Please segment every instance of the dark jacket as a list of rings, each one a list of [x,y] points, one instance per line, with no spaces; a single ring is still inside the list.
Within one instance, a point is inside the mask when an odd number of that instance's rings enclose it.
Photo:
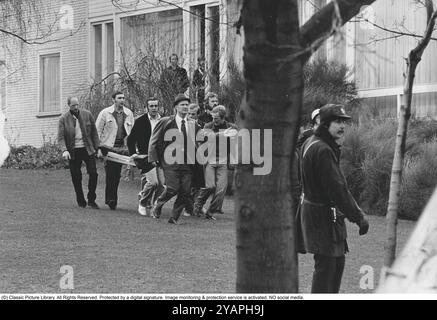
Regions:
[[[205,110],[206,109],[201,109],[201,111],[199,115],[198,120],[200,123],[203,128],[207,123],[212,122],[212,115]]]
[[[303,132],[302,133],[298,138],[298,140],[296,145],[296,149],[300,149],[306,140],[312,136],[314,132],[313,133],[313,129],[308,129]]]
[[[187,71],[183,68],[178,66],[174,69],[170,66],[163,70],[160,80],[160,85],[161,89],[165,89],[168,94],[172,94],[173,96],[172,98],[179,93],[184,93],[190,85],[189,80],[187,75]]]
[[[221,125],[217,126],[212,121],[208,123],[205,124],[203,129],[207,130],[211,130],[216,133],[220,132],[221,130],[225,130],[229,128],[237,129],[236,125],[225,120]],[[218,134],[216,137],[216,144],[215,142],[216,150],[216,154],[218,160],[220,149],[220,142]],[[230,140],[231,139],[227,138],[227,155],[228,163],[229,165],[230,155]]]
[[[155,127],[151,138],[149,143],[148,154],[148,162],[159,162],[163,169],[171,165],[167,164],[164,158],[164,152],[168,146],[175,142],[171,141],[164,141],[165,134],[168,130],[173,129],[178,129],[175,117],[173,114],[172,116],[162,117]],[[190,143],[190,147],[194,147],[194,152],[196,149],[196,135],[200,128],[193,120],[187,120],[186,125],[188,133],[188,142]],[[192,154],[188,153],[188,158],[189,163],[194,164],[195,162],[195,152]],[[194,159],[190,157],[194,155]],[[181,149],[184,146],[180,146]]]
[[[138,149],[138,154],[147,154],[148,152],[149,141],[152,133],[151,130],[151,124],[147,113],[146,113],[136,119],[131,132],[127,139],[127,144],[129,151],[130,155],[137,153],[136,149]]]
[[[91,155],[95,153],[99,147],[99,139],[94,119],[92,115],[89,111],[85,109],[80,109],[78,116],[78,122],[80,126],[82,134],[82,138],[86,149],[89,155]],[[61,149],[69,151],[71,158],[74,159],[75,129],[76,121],[69,110],[60,117],[58,125],[58,143]]]
[[[310,253],[336,257],[344,255],[348,250],[346,239],[347,235],[344,217],[354,223],[359,224],[363,218],[363,214],[350,192],[340,167],[340,148],[325,127],[320,127],[313,136],[304,143],[301,150],[301,162],[304,199],[301,205],[298,225],[301,229],[305,251]],[[330,207],[336,207],[336,215]]]

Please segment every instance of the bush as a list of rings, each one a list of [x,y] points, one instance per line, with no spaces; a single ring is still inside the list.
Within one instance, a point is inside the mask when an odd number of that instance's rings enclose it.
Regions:
[[[65,162],[62,158],[62,151],[57,144],[51,143],[45,143],[41,148],[37,148],[29,145],[26,145],[18,147],[11,147],[11,151],[9,156],[4,163],[4,167],[8,168],[21,169],[46,169],[50,168],[57,169],[65,167]]]
[[[403,180],[401,188],[400,207],[400,216],[406,219],[416,220],[425,207],[433,192],[436,185],[437,177],[437,161],[435,156],[437,153],[437,140],[436,139],[424,143],[419,146],[419,155],[410,156],[406,159],[403,174]]]
[[[379,215],[386,215],[394,148],[397,128],[397,124],[390,119],[385,120],[377,120],[359,124],[353,124],[347,135],[343,146],[342,165],[346,179],[354,196],[368,213]],[[417,219],[429,197],[437,181],[437,175],[434,171],[437,166],[437,159],[432,157],[433,148],[437,148],[436,136],[437,132],[437,122],[414,120],[410,123],[406,145],[406,152],[399,217],[407,219]]]
[[[317,60],[307,63],[304,67],[304,92],[301,119],[301,125],[304,126],[310,122],[310,116],[312,111],[328,103],[335,103],[345,105],[348,111],[358,105],[357,98],[357,90],[354,82],[348,79],[350,71],[346,65],[338,63],[334,61]]]
[[[224,105],[227,109],[228,114],[227,115],[228,120],[235,123],[236,121],[236,116],[238,112],[242,99],[245,88],[245,84],[243,75],[236,64],[231,60],[228,65],[229,81],[230,82],[221,84],[219,90],[219,99],[220,103]]]

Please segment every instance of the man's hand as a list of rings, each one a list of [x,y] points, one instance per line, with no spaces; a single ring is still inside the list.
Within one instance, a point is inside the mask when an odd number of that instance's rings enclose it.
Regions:
[[[69,151],[64,151],[62,155],[62,157],[66,160],[71,160],[71,157]]]
[[[369,228],[369,223],[365,217],[364,216],[359,224],[359,235],[364,235],[368,232]]]
[[[102,158],[103,156],[101,149],[98,149],[97,154],[97,158]]]
[[[135,153],[131,155],[130,158],[133,160],[139,155]]]

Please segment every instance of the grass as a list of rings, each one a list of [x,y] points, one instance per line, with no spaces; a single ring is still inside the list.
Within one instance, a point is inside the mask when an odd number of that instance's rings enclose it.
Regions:
[[[122,181],[119,190],[119,205],[117,211],[111,211],[103,205],[104,185],[104,172],[99,164],[99,181],[96,200],[101,206],[101,210],[83,209],[77,207],[72,184],[68,170],[28,170],[0,169],[0,270],[0,292],[15,293],[234,293],[236,278],[235,233],[233,205],[232,198],[226,198],[224,207],[225,215],[219,216],[217,221],[188,217],[181,217],[183,224],[175,226],[167,223],[171,206],[167,204],[159,221],[137,215],[137,195],[140,183],[138,179],[132,182]],[[342,293],[368,293],[359,287],[361,265],[368,265],[374,268],[376,282],[382,264],[385,221],[380,217],[370,216],[369,220],[371,225],[369,234],[359,239],[357,227],[349,224],[349,240],[350,252],[347,256],[342,288]],[[311,255],[299,255],[300,291],[307,294],[310,290],[313,264]],[[63,290],[59,289],[60,269],[64,265],[71,265],[74,269],[74,290]],[[414,225],[412,222],[400,221],[398,226],[400,247],[404,244]]]

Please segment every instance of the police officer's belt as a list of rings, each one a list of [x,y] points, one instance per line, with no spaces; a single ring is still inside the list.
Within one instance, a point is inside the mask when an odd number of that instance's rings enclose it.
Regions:
[[[304,198],[303,202],[314,206],[322,207],[326,207],[330,208],[331,206],[327,204],[325,204],[313,202],[305,198]]]

